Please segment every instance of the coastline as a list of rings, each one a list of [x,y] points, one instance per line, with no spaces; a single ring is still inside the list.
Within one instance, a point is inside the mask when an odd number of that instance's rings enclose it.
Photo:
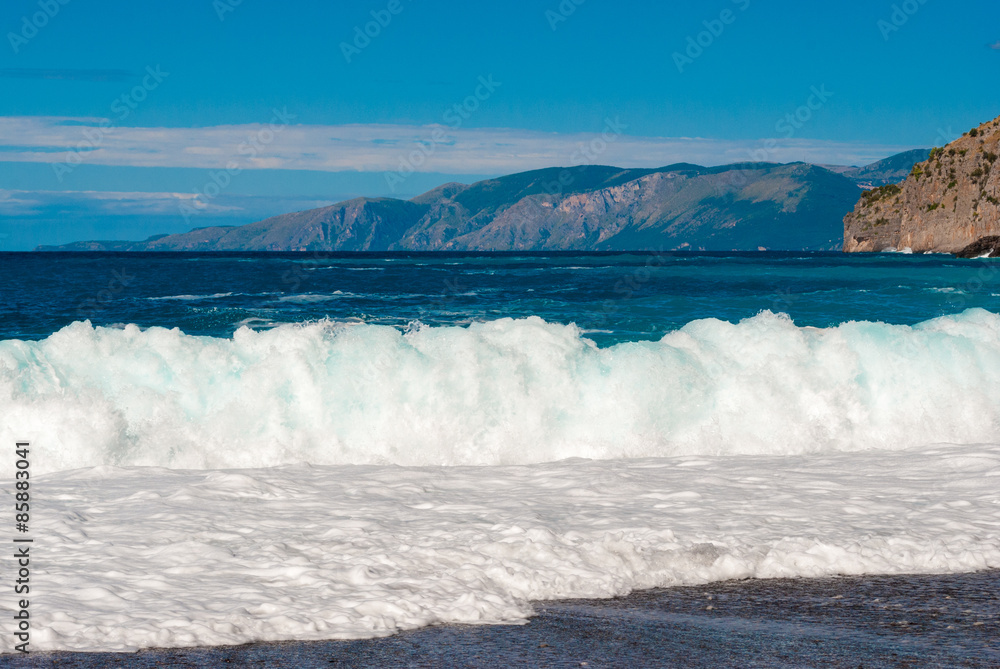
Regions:
[[[19,667],[69,667],[256,666],[279,667],[441,667],[450,666],[623,667],[660,666],[707,667],[922,667],[935,666],[1000,667],[1000,569],[958,574],[870,576],[729,581],[635,592],[625,597],[601,600],[586,599],[534,602],[536,615],[523,625],[442,625],[366,640],[258,643],[223,647],[143,650],[135,653],[34,653],[27,657],[5,656],[0,664]]]

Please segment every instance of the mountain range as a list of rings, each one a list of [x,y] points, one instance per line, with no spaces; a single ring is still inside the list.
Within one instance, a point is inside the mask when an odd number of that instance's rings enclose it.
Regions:
[[[409,200],[389,198],[357,198],[325,207],[281,215],[246,225],[206,227],[181,234],[155,236],[140,242],[102,241],[81,242],[37,249],[44,251],[430,251],[693,250],[837,250],[843,243],[843,219],[866,189],[897,181],[909,173],[914,163],[927,157],[929,150],[912,150],[860,168],[806,164],[742,163],[710,168],[683,163],[651,170],[588,165],[545,169],[508,175],[467,185],[451,182]]]

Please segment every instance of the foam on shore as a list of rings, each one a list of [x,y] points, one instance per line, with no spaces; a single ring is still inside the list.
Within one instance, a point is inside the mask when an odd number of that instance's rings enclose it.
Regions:
[[[39,477],[33,486],[32,649],[101,650],[236,644],[255,641],[363,638],[439,623],[520,622],[532,614],[530,600],[621,595],[635,589],[743,578],[971,571],[1000,566],[1000,445],[778,456],[679,457],[632,460],[580,461],[508,467],[290,466],[256,470],[188,471],[103,466]],[[0,615],[10,616],[11,597],[0,602]],[[13,635],[5,634],[0,643],[10,652]]]

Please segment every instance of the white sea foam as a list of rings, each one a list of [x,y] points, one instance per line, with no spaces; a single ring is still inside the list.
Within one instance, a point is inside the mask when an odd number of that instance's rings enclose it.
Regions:
[[[225,293],[220,293],[200,295],[193,295],[189,294],[154,297],[148,297],[147,300],[156,301],[195,301],[222,298],[232,296],[233,292],[227,292]]]
[[[575,328],[533,318],[476,323],[466,327],[422,327],[403,332],[385,326],[320,323],[258,331],[242,328],[228,339],[184,335],[176,329],[98,328],[78,322],[38,342],[0,341],[0,444],[27,437],[39,445],[38,473],[105,464],[195,468],[264,467],[304,461],[316,464],[490,465],[534,463],[568,458],[656,457],[680,454],[781,454],[878,448],[896,449],[935,442],[1000,443],[1000,317],[979,309],[909,327],[857,321],[828,329],[798,328],[787,317],[765,313],[737,324],[714,320],[695,321],[657,341],[598,348]]]
[[[332,293],[326,294],[319,294],[315,293],[291,295],[280,297],[277,301],[284,302],[303,304],[336,300],[354,295],[338,290]]]
[[[406,468],[299,465],[257,470],[189,471],[104,466],[35,478],[32,509],[36,556],[31,577],[31,649],[123,650],[150,647],[236,644],[257,640],[371,637],[440,622],[518,622],[531,614],[530,599],[618,596],[635,589],[736,578],[967,571],[1000,566],[1000,446],[983,445],[789,456],[710,456],[567,462],[509,467]],[[12,598],[0,599],[0,614],[10,621]],[[11,651],[13,635],[0,635],[3,650]]]
[[[784,316],[765,313],[737,324],[698,320],[658,341],[598,348],[576,328],[530,319],[400,331],[387,327],[323,323],[239,331],[230,339],[189,336],[175,330],[70,326],[39,342],[0,341],[0,443],[32,440],[32,532],[45,551],[32,564],[32,649],[123,650],[145,647],[231,644],[259,640],[369,637],[440,622],[518,622],[531,614],[530,599],[615,596],[636,589],[734,578],[976,570],[1000,567],[1000,319],[979,309],[909,327],[855,322],[828,329],[797,327]],[[2,481],[13,481],[13,458],[0,461]],[[1,635],[0,650],[11,651],[14,636]],[[12,616],[10,599],[0,601],[0,616]]]

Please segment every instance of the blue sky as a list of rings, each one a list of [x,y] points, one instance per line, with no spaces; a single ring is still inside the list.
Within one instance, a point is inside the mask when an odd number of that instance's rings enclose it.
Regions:
[[[410,197],[448,180],[469,181],[524,169],[586,162],[650,167],[683,161],[714,165],[753,159],[860,164],[900,150],[943,144],[974,125],[1000,114],[1000,3],[985,0],[807,3],[784,0],[719,0],[682,3],[626,0],[512,0],[500,4],[444,0],[352,0],[340,2],[213,0],[138,3],[103,0],[7,0],[0,16],[0,249],[17,250],[83,238],[137,238],[222,222],[234,224],[361,195]]]

